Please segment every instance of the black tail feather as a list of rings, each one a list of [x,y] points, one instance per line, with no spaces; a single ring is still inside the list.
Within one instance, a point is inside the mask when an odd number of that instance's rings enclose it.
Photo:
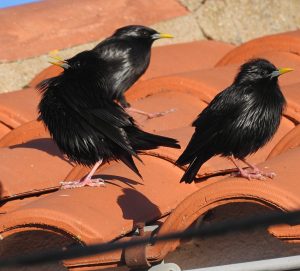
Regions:
[[[196,157],[189,165],[186,171],[180,181],[180,182],[191,183],[192,183],[197,173],[203,164],[204,163],[208,160],[201,157]]]
[[[172,148],[176,148],[180,149],[180,145],[179,145],[177,140],[172,138],[151,134],[138,129],[135,129],[135,131],[127,131],[128,134],[133,148],[135,150],[146,150],[155,149],[159,147],[159,146],[163,146]]]
[[[131,155],[130,154],[126,154],[124,153],[123,155],[118,158],[126,165],[142,179],[143,179],[142,176],[136,166]]]

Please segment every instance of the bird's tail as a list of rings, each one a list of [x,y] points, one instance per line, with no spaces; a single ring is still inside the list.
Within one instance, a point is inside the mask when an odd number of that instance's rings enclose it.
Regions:
[[[187,169],[179,182],[192,183],[197,173],[203,164],[204,163],[208,160],[201,157],[196,157],[189,165]],[[180,165],[177,160],[176,164]]]
[[[135,127],[131,127],[129,128],[133,128],[126,131],[130,140],[133,149],[138,151],[141,150],[146,150],[155,149],[159,147],[159,146],[163,146],[173,148],[180,148],[180,145],[179,145],[177,140],[172,138],[162,136],[149,133],[146,132],[139,129]]]
[[[213,156],[208,152],[204,150],[200,151],[202,155],[191,155],[191,152],[185,150],[176,162],[177,165],[182,166],[188,164],[190,164],[189,165],[186,171],[180,181],[180,182],[191,183],[194,179],[197,173],[205,162]]]

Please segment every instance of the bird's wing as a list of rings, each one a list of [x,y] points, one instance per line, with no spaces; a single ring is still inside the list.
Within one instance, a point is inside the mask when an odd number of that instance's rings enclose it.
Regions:
[[[123,93],[125,91],[144,73],[148,65],[148,61],[141,54],[134,54],[134,44],[130,43],[127,39],[123,39],[110,38],[97,45],[93,50],[97,54],[99,59],[106,64],[102,68],[101,74],[109,87],[105,88],[107,95],[115,99],[119,100]],[[139,60],[139,63],[136,62]]]
[[[128,139],[126,132],[124,131],[124,127],[134,125],[133,119],[117,104],[115,102],[103,99],[97,103],[98,106],[93,108],[89,108],[85,105],[80,104],[80,101],[71,96],[70,96],[64,101],[74,110],[91,126],[106,137],[112,141],[124,150],[134,156],[138,158],[136,153],[133,149]]]
[[[193,126],[196,128],[194,133],[184,153],[190,157],[191,157],[197,153],[202,152],[206,149],[210,149],[214,147],[214,141],[216,137],[221,135],[223,130],[230,125],[235,119],[241,103],[241,96],[236,94],[236,90],[231,86],[230,87],[219,93],[203,111],[198,115],[197,119],[193,122]]]
[[[134,121],[119,105],[114,102],[107,102],[105,108],[96,108],[88,110],[89,115],[90,117],[89,122],[98,130],[109,138],[115,143],[130,154],[134,156],[141,161],[137,154],[133,148],[126,132],[126,128],[131,127],[136,127]]]

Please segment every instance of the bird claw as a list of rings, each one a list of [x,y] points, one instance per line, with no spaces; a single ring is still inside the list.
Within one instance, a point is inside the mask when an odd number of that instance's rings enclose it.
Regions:
[[[61,186],[61,189],[69,189],[82,187],[86,186],[95,187],[101,187],[105,186],[105,182],[104,180],[100,178],[95,178],[97,179],[82,180],[76,181],[64,182],[60,182]]]
[[[232,175],[236,177],[241,177],[245,178],[249,180],[253,180],[255,179],[264,181],[268,178],[272,179],[277,175],[273,172],[264,172],[260,170],[257,168],[254,169],[250,171],[249,169],[233,173]]]
[[[252,173],[264,176],[265,177],[272,179],[277,176],[276,175],[274,172],[265,172],[256,167],[254,167]]]

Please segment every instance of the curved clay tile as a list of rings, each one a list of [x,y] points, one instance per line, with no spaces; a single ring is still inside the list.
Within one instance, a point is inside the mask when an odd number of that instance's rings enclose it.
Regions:
[[[298,185],[298,161],[300,153],[300,149],[296,148],[274,158],[262,164],[261,167],[266,167],[271,168],[277,172],[276,179],[272,180],[262,181],[254,180],[250,181],[239,178],[229,178],[214,180],[208,184],[204,184],[196,191],[185,197],[172,212],[162,224],[158,232],[158,236],[175,231],[185,230],[193,224],[197,219],[208,211],[219,206],[231,203],[240,202],[251,202],[268,207],[285,211],[300,209],[300,201],[299,199],[300,189]],[[76,269],[85,266],[86,270],[96,266],[100,267],[115,266],[124,264],[123,251],[114,251],[116,252],[106,254],[65,261],[65,265],[71,269]],[[174,250],[179,244],[179,240],[158,243],[151,246],[147,246],[145,257],[148,263],[160,262],[169,252]],[[276,237],[291,241],[295,241],[299,239],[300,235],[300,227],[282,226],[280,227],[273,227],[268,230]],[[169,200],[170,195],[178,184],[170,180],[167,193],[162,194],[166,201]],[[147,195],[148,199],[152,199],[151,190],[146,189],[143,195]],[[180,192],[177,196],[181,197],[181,192],[185,193],[186,184],[181,184]],[[106,232],[106,223],[100,224],[105,227],[101,232]],[[103,214],[103,210],[98,205],[99,211]],[[141,247],[136,253],[144,250]],[[128,208],[131,203],[126,201]],[[162,182],[167,179],[161,178]],[[131,199],[136,196],[130,195]],[[113,204],[110,208],[115,209]],[[146,186],[149,185],[145,179]],[[130,216],[128,211],[126,217]],[[156,181],[155,186],[157,187],[158,183]],[[159,184],[161,189],[164,189],[164,184],[162,188]],[[160,194],[162,192],[156,191]],[[130,193],[136,193],[127,191]]]
[[[283,137],[280,140],[274,147],[270,153],[269,154],[267,158],[268,159],[272,158],[290,149],[300,146],[300,125],[298,125]]]
[[[1,138],[0,139],[0,147],[6,147],[27,142],[34,139],[42,138],[46,137],[50,137],[49,133],[48,132],[45,128],[42,122],[37,120],[33,120],[33,121],[28,122],[12,130]]]
[[[0,217],[1,232],[6,236],[10,234],[10,230],[17,228],[25,228],[30,225],[34,225],[38,228],[48,227],[54,230],[57,229],[72,236],[80,242],[88,244],[99,242],[112,240],[125,234],[133,230],[138,222],[142,222],[151,221],[167,214],[182,200],[198,188],[194,185],[181,185],[178,181],[183,171],[176,167],[166,160],[144,155],[143,157],[144,165],[136,161],[143,176],[143,181],[138,177],[123,164],[113,162],[110,167],[102,170],[101,174],[107,181],[106,187],[94,189],[88,187],[80,189],[61,190],[35,200],[23,205],[9,213]]]
[[[1,138],[5,135],[11,131],[11,128],[2,123],[0,123],[0,138]]]
[[[298,177],[298,160],[300,149],[296,148],[281,154],[281,145],[298,146],[296,122],[291,116],[292,108],[296,113],[299,103],[298,94],[294,91],[295,85],[286,84],[283,89],[288,100],[287,117],[283,117],[279,130],[270,143],[251,157],[250,161],[257,163],[265,161],[273,148],[271,158],[259,166],[277,172],[275,180],[259,181],[250,181],[238,178],[225,178],[232,170],[232,165],[224,158],[215,157],[204,164],[197,177],[206,177],[205,181],[190,185],[179,183],[184,170],[173,165],[182,150],[163,148],[141,155],[144,165],[137,161],[137,165],[143,176],[143,181],[139,178],[123,164],[114,162],[105,165],[98,170],[97,174],[107,179],[107,187],[95,188],[87,187],[69,190],[57,190],[59,181],[64,179],[72,180],[85,176],[87,169],[83,167],[73,167],[60,153],[54,143],[48,138],[44,128],[36,122],[31,122],[13,132],[2,140],[2,146],[11,146],[0,150],[1,210],[4,214],[0,215],[0,231],[4,239],[21,231],[30,231],[34,228],[44,231],[51,231],[71,238],[82,245],[97,242],[112,241],[136,229],[138,223],[151,222],[168,215],[158,234],[187,228],[200,216],[208,210],[224,204],[236,202],[253,202],[286,211],[300,208]],[[143,110],[152,111],[166,110],[174,107],[178,110],[160,118],[148,120],[140,116],[135,116],[144,130],[152,131],[179,139],[183,149],[186,145],[195,129],[188,126],[196,116],[215,95],[231,83],[236,72],[238,65],[227,66],[189,72],[142,81],[128,91],[128,97],[133,106]],[[103,255],[66,262],[67,267],[77,269],[116,266],[123,262],[124,250]],[[145,250],[146,262],[157,262],[178,245],[178,241],[153,245]],[[271,228],[271,233],[279,238],[291,240],[299,239],[300,230],[296,227]]]
[[[165,148],[155,151],[156,155],[142,155],[144,165],[136,161],[144,179],[141,180],[123,164],[113,162],[109,165],[99,169],[98,174],[108,179],[106,187],[97,189],[89,187],[85,188],[53,192],[62,175],[71,168],[66,161],[58,158],[59,154],[49,139],[40,139],[9,149],[3,147],[0,151],[2,191],[4,199],[17,199],[16,194],[20,196],[26,195],[25,191],[44,192],[53,193],[37,197],[25,198],[21,201],[10,201],[1,208],[8,213],[0,217],[1,232],[4,238],[21,231],[32,230],[32,226],[41,230],[51,231],[71,237],[81,244],[113,240],[130,232],[136,227],[136,223],[151,221],[166,215],[179,204],[178,207],[161,227],[160,233],[183,227],[187,228],[195,219],[209,209],[219,205],[237,201],[251,201],[276,206],[285,211],[299,206],[297,179],[298,158],[300,149],[289,151],[268,161],[264,164],[279,175],[274,180],[262,181],[251,181],[235,178],[220,180],[220,177],[210,179],[197,185],[193,184],[189,185],[179,183],[179,179],[183,173],[182,169],[175,167],[172,162],[177,158],[180,151]],[[111,254],[70,263],[73,267],[82,265],[82,261],[86,264],[106,266],[105,265],[120,264],[122,251]],[[147,251],[147,259],[151,262],[160,260],[171,250],[175,248],[178,242],[151,247]],[[185,145],[194,129],[187,127],[174,130],[165,130],[163,134],[175,136]],[[14,162],[14,171],[9,170],[12,166]],[[29,164],[32,170],[27,172]],[[16,161],[21,161],[17,166],[15,166]]]
[[[0,148],[0,177],[2,189],[0,198],[0,202],[8,200],[42,192],[49,189],[58,188],[59,182],[63,180],[68,173],[74,166],[64,157],[62,155],[52,140],[48,138],[38,138],[23,144],[19,144],[11,146],[8,148]]]
[[[285,86],[284,85],[282,89],[284,94],[287,101],[287,106],[285,111],[285,115],[289,117],[291,119],[296,123],[300,123],[300,83],[299,80],[297,84],[294,84]]]
[[[11,61],[41,55],[55,49],[60,49],[72,47],[81,44],[94,41],[100,38],[110,35],[115,29],[127,24],[143,24],[148,25],[160,21],[187,14],[187,10],[175,0],[167,0],[163,2],[156,0],[149,2],[142,2],[136,1],[132,2],[129,9],[127,0],[115,0],[113,7],[110,1],[94,0],[88,0],[80,2],[75,2],[71,0],[63,0],[59,1],[42,1],[0,10],[1,23],[0,28],[0,33],[2,40],[0,47],[0,57],[1,61]]]
[[[7,126],[11,128],[15,128],[24,123],[36,118],[36,114],[37,110],[36,106],[39,100],[39,96],[36,90],[31,88],[27,89],[8,93],[2,93],[0,96],[0,122],[4,123]]]
[[[243,62],[253,57],[269,51],[284,52],[289,52],[298,55],[300,54],[300,31],[298,30],[296,31],[288,32],[267,36],[252,40],[241,45],[237,47],[231,51],[220,60],[215,66],[223,66],[231,64],[238,64]]]
[[[158,236],[173,231],[178,231],[183,230],[190,226],[194,221],[209,210],[218,206],[230,203],[239,202],[252,202],[283,211],[288,211],[295,210],[300,208],[300,188],[298,184],[298,160],[300,153],[300,148],[296,148],[269,160],[260,165],[276,171],[277,175],[274,180],[260,181],[250,181],[239,178],[227,178],[201,188],[183,201],[178,206],[161,226]],[[180,244],[178,240],[174,242],[163,242],[148,248],[148,260],[155,261],[161,259],[169,252],[173,250]],[[271,233],[280,238],[283,234],[287,235],[289,228],[279,228],[271,227]],[[300,226],[290,227],[293,228],[293,235],[296,241],[300,236]]]

